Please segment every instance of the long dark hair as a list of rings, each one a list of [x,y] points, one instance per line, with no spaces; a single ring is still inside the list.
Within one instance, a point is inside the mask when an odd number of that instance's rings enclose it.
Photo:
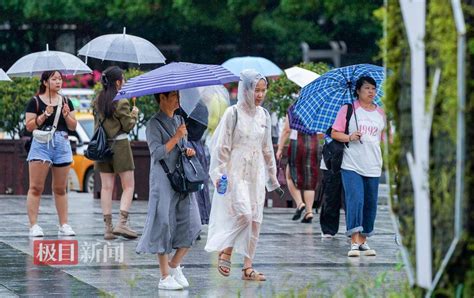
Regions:
[[[63,80],[63,76],[61,72],[57,70],[54,70],[50,71],[46,71],[42,73],[40,80],[40,84],[38,94],[44,94],[46,91],[46,87],[45,83],[47,84],[49,79],[53,76],[56,72],[60,74],[60,75]]]
[[[116,85],[117,80],[121,81],[123,78],[123,70],[116,66],[109,67],[102,73],[101,80],[103,87],[97,98],[96,107],[99,113],[103,115],[107,118],[111,117],[115,111],[116,106],[113,100],[118,92]]]

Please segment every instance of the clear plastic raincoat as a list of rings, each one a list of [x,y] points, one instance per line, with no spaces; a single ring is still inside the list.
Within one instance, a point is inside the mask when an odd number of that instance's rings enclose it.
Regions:
[[[265,80],[263,76],[253,70],[244,70],[241,74],[238,90],[238,102],[236,106],[229,107],[224,114],[215,132],[210,146],[211,152],[210,176],[214,184],[225,174],[228,178],[228,186],[227,191],[223,196],[215,191],[212,202],[206,251],[221,251],[228,247],[233,247],[235,252],[253,259],[262,221],[266,186],[268,191],[272,191],[280,187],[276,175],[276,166],[271,138],[271,121],[269,113],[263,108],[255,105],[255,88],[259,80]]]

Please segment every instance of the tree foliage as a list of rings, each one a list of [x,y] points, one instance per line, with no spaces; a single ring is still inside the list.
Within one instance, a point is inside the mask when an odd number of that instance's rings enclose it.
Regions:
[[[285,116],[289,107],[294,101],[301,88],[296,84],[288,79],[284,73],[279,78],[273,81],[270,81],[268,91],[266,97],[266,106],[272,111],[276,112],[280,118]],[[300,63],[298,66],[309,70],[321,75],[329,70],[329,66],[324,63]]]
[[[39,87],[39,79],[18,78],[14,78],[12,82],[0,82],[0,130],[2,130],[12,138],[17,138],[24,127],[25,111],[27,103],[36,93]]]
[[[347,55],[347,63],[352,63],[356,56],[358,62],[370,62],[377,50],[375,42],[382,34],[382,28],[373,16],[373,11],[384,4],[382,0],[363,2],[355,0],[330,0],[310,1],[288,0],[260,0],[254,1],[232,0],[223,1],[183,0],[138,0],[134,1],[118,0],[108,1],[84,0],[80,1],[64,0],[46,1],[26,0],[2,0],[0,4],[0,20],[9,26],[9,30],[0,30],[0,66],[6,68],[22,55],[44,49],[47,42],[54,49],[54,41],[64,33],[73,33],[75,37],[75,45],[76,51],[89,40],[102,34],[121,33],[123,27],[127,27],[127,32],[147,39],[157,45],[168,44],[176,44],[181,46],[180,52],[163,51],[168,59],[194,62],[221,63],[232,56],[241,55],[255,55],[264,56],[284,66],[288,66],[301,62],[300,42],[305,41],[313,48],[328,48],[329,40],[344,40],[352,56]],[[91,61],[94,67],[100,68],[104,66],[98,61]]]

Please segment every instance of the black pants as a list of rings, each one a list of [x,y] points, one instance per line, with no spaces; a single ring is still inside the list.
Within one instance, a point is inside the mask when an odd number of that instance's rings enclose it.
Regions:
[[[338,232],[339,227],[340,211],[342,204],[343,206],[344,193],[342,184],[341,175],[340,171],[334,173],[330,170],[320,170],[323,176],[321,193],[322,197],[322,205],[320,217],[320,223],[323,234],[327,234],[334,235]]]

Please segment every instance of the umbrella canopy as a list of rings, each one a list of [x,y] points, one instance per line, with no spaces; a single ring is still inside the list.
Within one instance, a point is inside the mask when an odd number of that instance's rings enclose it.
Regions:
[[[3,70],[3,69],[0,68],[0,81],[11,81],[11,80]]]
[[[200,91],[196,88],[191,88],[187,89],[179,90],[180,106],[185,113],[191,118],[197,106],[201,99]],[[206,114],[205,119],[204,118],[194,119],[196,118],[192,118],[202,124],[207,126],[208,122],[208,114]],[[204,107],[207,113],[207,109],[204,105]]]
[[[7,72],[8,75],[12,77],[29,77],[41,75],[43,72],[55,70],[59,71],[63,74],[70,74],[75,75],[79,74],[92,73],[92,70],[83,62],[77,57],[68,53],[57,51],[49,51],[48,45],[46,45],[46,51],[37,52],[29,54],[19,59],[11,66]]]
[[[225,87],[221,85],[217,85],[213,86],[200,87],[198,88],[200,92],[202,100],[207,107],[209,114],[208,125],[208,129],[211,135],[217,127],[226,110],[230,105],[230,98],[229,93]]]
[[[278,76],[284,72],[275,64],[271,61],[267,59],[262,57],[257,57],[247,56],[245,57],[240,57],[232,58],[224,62],[222,66],[231,71],[234,75],[240,76],[241,71],[245,69],[254,69],[261,74],[266,77],[271,76]]]
[[[290,68],[285,69],[285,72],[288,79],[296,84],[301,87],[304,87],[319,77],[320,75],[316,73],[306,69],[299,67],[295,66]]]
[[[202,86],[219,85],[240,80],[239,76],[235,76],[231,72],[219,65],[214,65],[200,64],[181,62],[173,62],[149,72],[133,78],[128,81],[119,92],[115,99],[136,97],[153,94]]]
[[[166,58],[164,56],[152,43],[145,39],[132,35],[126,34],[126,28],[124,28],[122,34],[109,34],[100,36],[92,40],[84,46],[78,51],[78,55],[95,58],[105,60],[125,62],[141,64],[150,64],[165,63]]]
[[[324,74],[302,89],[299,98],[294,105],[290,107],[289,112],[290,127],[307,134],[315,134],[318,132],[325,132],[333,123],[341,106],[345,104],[353,102],[356,82],[361,76],[370,76],[377,82],[377,92],[373,102],[380,106],[382,105],[380,98],[384,95],[381,86],[385,77],[385,72],[383,67],[367,64],[359,64],[350,66],[334,69]]]

